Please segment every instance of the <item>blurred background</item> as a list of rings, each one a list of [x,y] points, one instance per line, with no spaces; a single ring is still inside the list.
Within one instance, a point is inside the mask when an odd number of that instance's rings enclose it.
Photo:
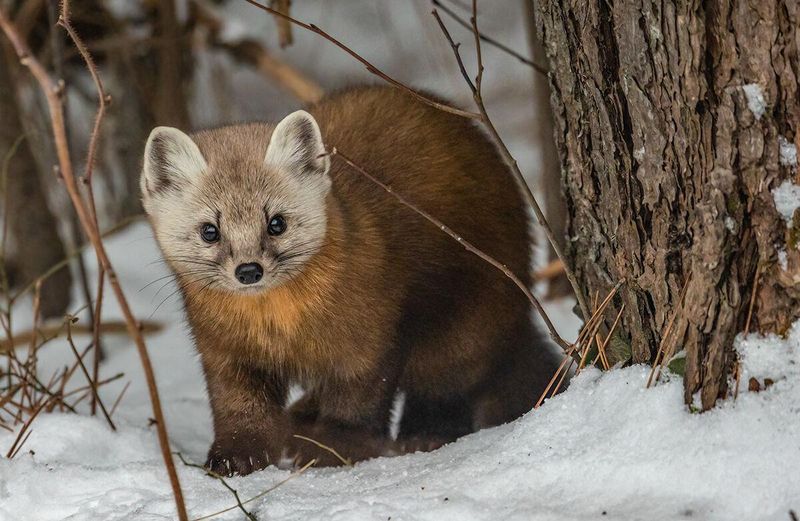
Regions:
[[[249,120],[275,120],[328,92],[354,84],[381,82],[357,61],[315,33],[282,22],[242,0],[82,0],[71,5],[72,23],[94,56],[111,102],[103,124],[93,183],[101,230],[113,230],[141,217],[138,180],[144,143],[152,127],[163,124],[189,130]],[[29,75],[3,40],[0,51],[0,157],[2,161],[6,232],[4,242],[5,292],[23,288],[76,250],[84,241],[66,194],[53,171],[55,161],[46,103]],[[472,110],[472,98],[447,43],[430,11],[435,7],[429,0],[272,1],[269,5],[322,28],[394,78],[443,97]],[[484,43],[484,97],[488,111],[536,193],[544,196],[556,230],[563,229],[558,192],[559,178],[553,153],[547,78],[514,55]],[[83,171],[98,95],[84,63],[62,28],[57,27],[58,0],[0,0],[42,63],[64,81],[70,145],[77,173]],[[545,61],[534,45],[532,7],[529,0],[502,0],[481,3],[480,30],[486,35],[542,65]],[[61,317],[70,305],[70,295],[83,294],[87,303],[92,300],[82,256],[76,254],[72,263],[44,281],[41,308],[44,317]],[[440,14],[461,48],[468,71],[475,73],[474,44],[471,32],[441,10],[451,11],[468,21],[471,7],[466,0],[441,0]]]

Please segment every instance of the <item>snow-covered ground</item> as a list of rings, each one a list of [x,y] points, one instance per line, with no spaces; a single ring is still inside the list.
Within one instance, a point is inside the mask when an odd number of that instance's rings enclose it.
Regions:
[[[790,510],[800,511],[800,323],[786,340],[751,335],[739,345],[745,364],[738,400],[730,399],[711,412],[693,415],[683,404],[681,381],[676,376],[645,390],[648,368],[639,366],[603,373],[594,369],[585,370],[564,393],[511,424],[473,434],[431,453],[379,459],[358,464],[353,468],[311,469],[245,506],[261,519],[306,520],[448,520],[703,519],[791,520]],[[0,520],[153,520],[174,518],[173,502],[153,428],[148,426],[150,407],[136,352],[125,338],[106,337],[109,358],[102,368],[102,377],[125,371],[125,378],[101,389],[106,404],[112,402],[128,379],[132,382],[114,417],[119,432],[111,432],[101,417],[50,413],[39,417],[23,450],[12,460],[0,459]],[[147,338],[164,404],[172,447],[190,461],[202,463],[211,437],[210,414],[198,363],[183,323],[177,296],[157,306],[173,289],[149,283],[166,274],[147,225],[141,222],[108,241],[111,256],[138,316],[164,322],[168,328]],[[176,462],[191,517],[196,518],[236,505],[231,493],[216,480]],[[245,501],[285,480],[291,473],[273,468],[228,480]],[[71,358],[66,345],[56,341],[41,350],[45,375]],[[569,302],[550,306],[566,335],[574,335],[577,324],[568,314]],[[762,392],[747,392],[749,377],[776,381]],[[107,299],[106,318],[120,316],[112,297]],[[4,452],[14,439],[10,433],[0,433],[0,448]],[[220,518],[241,519],[243,514],[234,508]],[[25,315],[21,313],[16,327],[25,329]]]

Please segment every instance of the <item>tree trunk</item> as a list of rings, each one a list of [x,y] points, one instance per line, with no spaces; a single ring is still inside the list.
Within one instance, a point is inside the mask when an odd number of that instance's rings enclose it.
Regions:
[[[148,97],[140,83],[143,74],[151,75],[146,63],[141,63],[130,55],[122,56],[109,56],[106,63],[110,72],[106,79],[107,88],[117,102],[112,102],[108,110],[105,122],[104,135],[106,139],[102,141],[104,161],[109,170],[107,180],[111,197],[106,202],[105,213],[110,217],[112,222],[118,222],[129,216],[143,213],[140,200],[139,177],[144,144],[151,129],[156,126],[154,112],[147,102],[152,102],[154,97]]]
[[[800,212],[785,220],[778,211],[771,191],[797,174],[790,154],[792,145],[800,140],[800,97],[798,93],[800,3],[796,0],[753,2],[722,0],[685,2],[538,0],[538,25],[550,62],[557,144],[565,174],[565,195],[569,212],[567,251],[587,297],[604,296],[619,279],[627,282],[608,314],[607,325],[624,303],[625,307],[620,333],[629,345],[633,362],[652,362],[660,345],[669,354],[686,349],[685,398],[689,404],[698,392],[704,410],[726,395],[734,361],[733,338],[746,327],[752,293],[755,297],[750,330],[783,333],[800,314]]]
[[[166,40],[159,48],[157,59],[157,79],[155,93],[155,111],[158,124],[172,126],[186,130],[190,128],[187,99],[188,95],[184,78],[188,78],[190,73],[184,56],[185,48],[183,41],[184,31],[178,19],[175,0],[158,0],[156,35]]]
[[[14,89],[5,48],[0,48],[0,113],[2,117],[0,124],[0,163],[9,156],[5,200],[8,205],[7,214],[9,218],[8,227],[14,259],[6,264],[14,285],[19,286],[27,284],[66,257],[65,250],[57,231],[57,222],[47,203],[29,140],[18,141],[25,134],[15,100]],[[63,316],[70,302],[71,276],[69,268],[62,268],[43,283],[41,293],[41,312],[44,317]],[[13,155],[8,155],[16,145]]]

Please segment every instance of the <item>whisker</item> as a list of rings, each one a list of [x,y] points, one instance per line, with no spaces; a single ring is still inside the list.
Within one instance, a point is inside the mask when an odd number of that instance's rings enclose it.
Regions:
[[[152,319],[154,315],[163,304],[172,297],[183,290],[188,288],[190,284],[199,283],[210,279],[210,283],[206,284],[201,290],[204,290],[216,281],[217,277],[217,273],[209,276],[198,278],[199,279],[181,281],[179,287],[174,291],[165,297],[156,307],[150,315],[148,319]]]
[[[137,291],[141,292],[148,287],[156,283],[165,279],[172,278],[177,278],[177,274],[172,273],[159,277],[148,283]],[[196,269],[194,270],[189,270],[183,273],[193,274],[197,274],[202,273],[208,271],[204,269]]]

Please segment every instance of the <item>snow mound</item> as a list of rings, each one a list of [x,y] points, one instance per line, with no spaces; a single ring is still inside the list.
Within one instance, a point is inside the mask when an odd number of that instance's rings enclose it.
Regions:
[[[378,459],[357,464],[354,468],[311,469],[245,506],[262,520],[355,520],[458,521],[615,519],[789,520],[791,511],[800,512],[800,364],[800,323],[786,337],[750,335],[736,340],[743,360],[744,378],[772,379],[775,383],[759,393],[741,390],[737,400],[729,399],[709,413],[693,414],[683,405],[681,380],[673,376],[646,390],[649,367],[636,366],[604,373],[590,367],[575,379],[568,390],[515,422],[476,433],[431,453]],[[135,352],[127,340],[110,337],[103,376],[123,370],[132,383],[114,418],[119,431],[111,432],[101,417],[43,413],[33,424],[31,437],[14,460],[0,459],[0,521],[174,520],[174,506],[153,428],[148,425],[150,408]],[[200,368],[183,325],[179,303],[169,299],[163,306],[156,287],[137,290],[163,274],[163,268],[146,263],[158,257],[148,228],[141,224],[108,241],[112,260],[139,316],[147,316],[159,305],[158,317],[170,327],[147,340],[159,383],[173,449],[192,462],[202,462],[211,438],[210,418]],[[236,505],[233,496],[219,482],[176,461],[190,516],[195,519]],[[276,485],[291,474],[270,467],[252,475],[228,480],[244,501]],[[69,358],[67,345],[55,344],[40,351],[45,363],[58,368]],[[105,403],[113,402],[124,382],[120,381],[101,388]],[[0,450],[6,451],[15,435],[0,430]],[[214,519],[242,519],[241,511],[234,509]],[[120,316],[110,298],[106,317]],[[87,264],[94,271],[93,256],[86,255]]]

